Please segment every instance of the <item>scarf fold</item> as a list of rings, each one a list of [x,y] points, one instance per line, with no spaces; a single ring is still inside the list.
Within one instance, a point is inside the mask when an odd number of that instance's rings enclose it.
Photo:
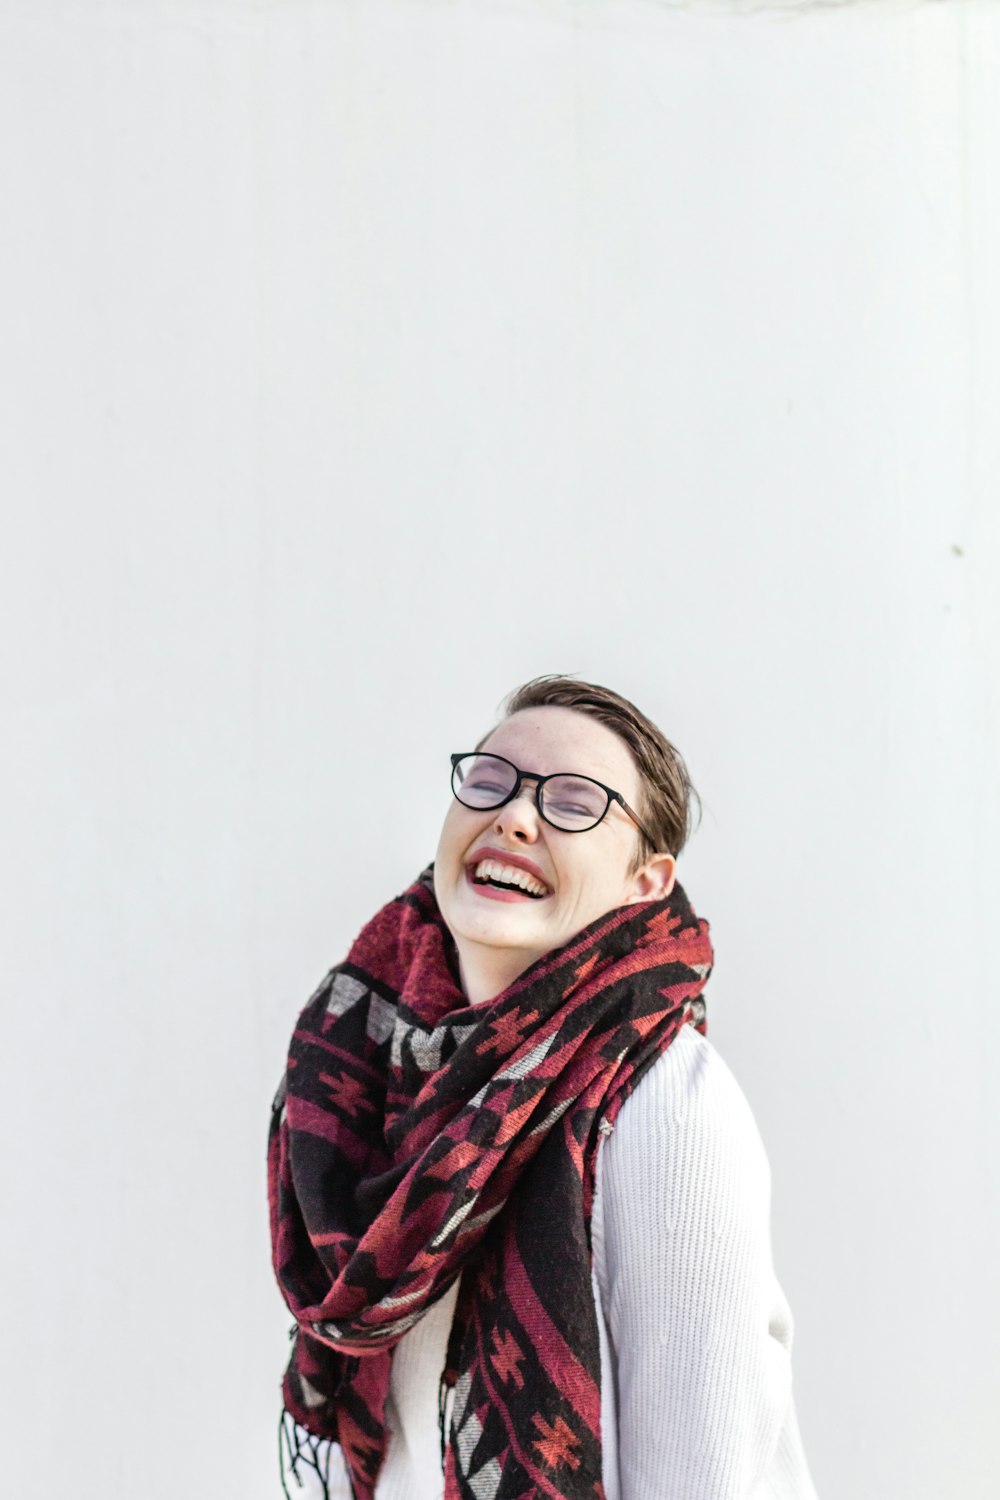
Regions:
[[[365,926],[344,962],[328,973],[300,1015],[272,1113],[268,1165],[273,1266],[297,1328],[283,1387],[285,1411],[311,1435],[340,1443],[357,1500],[372,1500],[386,1445],[386,1407],[393,1349],[403,1335],[461,1278],[443,1382],[455,1390],[445,1457],[445,1500],[603,1500],[600,1421],[600,1347],[591,1281],[590,1225],[597,1146],[630,1093],[687,1022],[705,1032],[703,990],[713,963],[707,923],[695,916],[679,884],[668,898],[618,907],[534,963],[492,1002],[472,1007],[459,988],[453,941],[438,910],[430,868]]]

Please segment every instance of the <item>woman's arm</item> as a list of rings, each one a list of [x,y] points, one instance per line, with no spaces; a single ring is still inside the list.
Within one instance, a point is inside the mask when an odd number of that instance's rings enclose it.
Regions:
[[[798,1434],[791,1390],[792,1315],[774,1273],[770,1239],[770,1174],[762,1142],[745,1098],[722,1059],[700,1035],[688,1027],[644,1078],[619,1115],[615,1130],[602,1147],[594,1221],[595,1264],[616,1370],[621,1500],[816,1500]]]

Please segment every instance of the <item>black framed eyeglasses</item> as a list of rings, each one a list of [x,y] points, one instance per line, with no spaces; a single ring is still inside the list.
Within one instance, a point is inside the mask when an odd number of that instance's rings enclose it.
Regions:
[[[589,777],[572,773],[540,774],[520,769],[504,757],[484,752],[464,752],[451,755],[451,785],[454,796],[464,806],[477,810],[497,809],[518,796],[524,780],[535,780],[535,803],[540,816],[553,827],[566,832],[586,832],[602,821],[613,800],[618,803],[655,849],[656,841],[646,829],[620,792]]]

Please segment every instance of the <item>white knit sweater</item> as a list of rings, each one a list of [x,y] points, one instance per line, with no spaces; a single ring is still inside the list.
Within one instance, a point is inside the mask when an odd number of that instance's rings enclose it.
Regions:
[[[746,1099],[725,1063],[707,1040],[688,1025],[645,1076],[620,1111],[614,1132],[599,1145],[593,1219],[593,1285],[601,1344],[603,1479],[607,1500],[816,1500],[796,1422],[791,1385],[792,1318],[773,1268],[769,1227],[770,1174],[764,1147]],[[437,1404],[457,1286],[402,1339],[394,1354],[387,1412],[388,1446],[375,1500],[441,1500],[443,1490]],[[350,1488],[338,1448],[331,1455],[331,1496],[350,1500]],[[314,1477],[303,1466],[300,1492],[290,1480],[291,1493],[307,1500],[316,1493]]]

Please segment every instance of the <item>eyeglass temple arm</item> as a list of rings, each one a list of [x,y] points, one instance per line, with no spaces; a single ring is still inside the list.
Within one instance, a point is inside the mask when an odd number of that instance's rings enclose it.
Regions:
[[[622,807],[653,847],[656,848],[656,840],[644,826],[636,813],[625,800],[621,793],[605,788],[611,791],[612,797],[619,802]]]

